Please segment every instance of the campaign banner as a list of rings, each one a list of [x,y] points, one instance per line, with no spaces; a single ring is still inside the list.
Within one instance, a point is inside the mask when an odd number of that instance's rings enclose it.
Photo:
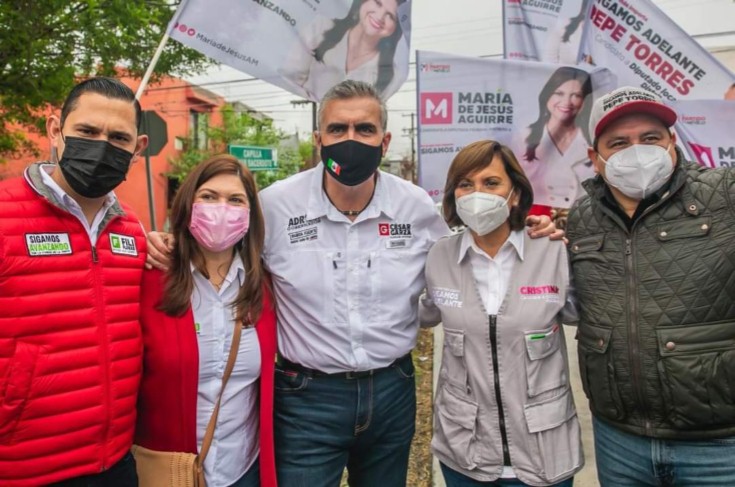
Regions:
[[[511,59],[545,62],[559,64],[576,64],[579,59],[579,51],[586,14],[590,0],[503,0],[503,16],[504,58]]]
[[[220,62],[313,101],[319,101],[330,87],[346,79],[355,79],[373,84],[385,99],[394,93],[407,78],[409,61],[411,0],[184,0],[168,27],[172,38]]]
[[[580,57],[597,66],[605,66],[617,74],[621,85],[639,86],[656,94],[666,101],[674,101],[682,99],[708,99],[721,98],[735,79],[735,75],[726,68],[649,0],[593,0],[585,26],[580,52]]]
[[[617,86],[617,80],[607,69],[556,65],[546,63],[464,57],[425,51],[417,51],[417,70],[419,117],[419,183],[435,201],[441,201],[448,168],[455,155],[466,145],[477,140],[491,139],[510,146],[533,185],[535,204],[567,209],[583,193],[581,182],[595,174],[586,152],[590,144],[587,132],[589,114],[593,100]]]
[[[688,153],[689,159],[709,168],[728,167],[735,167],[735,139],[733,135],[733,126],[735,122],[735,101],[721,100],[684,100],[668,103],[678,114],[675,130],[678,137],[678,145]]]

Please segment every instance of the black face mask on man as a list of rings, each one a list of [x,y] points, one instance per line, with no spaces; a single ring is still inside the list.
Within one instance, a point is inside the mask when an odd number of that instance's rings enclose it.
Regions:
[[[341,142],[326,146],[322,145],[320,155],[327,171],[339,182],[348,186],[355,186],[369,179],[376,171],[380,164],[382,157],[382,145],[373,146],[353,140],[346,140]]]
[[[107,194],[125,180],[127,172],[134,155],[129,152],[103,140],[92,140],[75,137],[66,137],[63,154],[58,164],[66,181],[73,190],[80,195],[87,198],[98,198]]]

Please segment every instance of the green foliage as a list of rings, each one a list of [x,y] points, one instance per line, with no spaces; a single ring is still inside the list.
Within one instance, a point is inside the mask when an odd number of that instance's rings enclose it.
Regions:
[[[274,171],[254,171],[255,178],[259,188],[263,189],[274,182],[287,177],[298,172],[311,157],[311,143],[306,141],[300,141],[298,151],[288,148],[282,148],[281,143],[286,136],[283,132],[273,126],[273,121],[269,119],[260,120],[249,114],[235,111],[231,105],[225,105],[222,109],[222,126],[209,126],[207,130],[208,144],[208,149],[197,149],[192,139],[185,141],[185,149],[176,157],[171,159],[172,171],[167,175],[181,182],[197,164],[217,154],[226,153],[228,144],[236,144],[278,148],[278,168]]]
[[[22,134],[29,130],[41,130],[45,122],[38,114],[48,104],[59,107],[78,78],[94,75],[114,75],[116,67],[124,66],[133,77],[142,77],[154,53],[179,2],[168,0],[13,0],[0,2],[0,23],[3,33],[0,37],[0,157],[34,150]],[[206,57],[171,40],[167,45],[156,67],[156,75],[193,73],[201,71],[207,62]]]

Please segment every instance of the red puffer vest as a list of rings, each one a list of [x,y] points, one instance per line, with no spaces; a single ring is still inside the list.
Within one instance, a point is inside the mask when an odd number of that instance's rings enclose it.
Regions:
[[[39,163],[27,169],[26,180],[17,179],[0,182],[0,485],[6,487],[35,486],[104,471],[121,459],[131,447],[135,424],[136,402],[142,366],[142,342],[139,321],[139,295],[146,250],[144,232],[136,216],[116,203],[110,207],[101,225],[96,248],[92,247],[86,230],[77,218],[59,207],[55,197],[41,181]]]

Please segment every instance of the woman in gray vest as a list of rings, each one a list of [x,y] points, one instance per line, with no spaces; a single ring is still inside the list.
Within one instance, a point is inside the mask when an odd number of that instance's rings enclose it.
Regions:
[[[563,242],[528,238],[522,227],[533,199],[532,187],[511,150],[497,142],[488,140],[467,145],[453,160],[448,173],[443,202],[443,215],[450,226],[464,225],[469,229],[439,240],[429,252],[426,268],[427,293],[420,310],[422,326],[444,323],[444,350],[435,401],[433,451],[439,460],[448,487],[469,486],[572,486],[573,476],[583,465],[580,431],[572,396],[562,322],[569,323],[577,320],[571,303],[567,306],[569,282],[566,250]]]

